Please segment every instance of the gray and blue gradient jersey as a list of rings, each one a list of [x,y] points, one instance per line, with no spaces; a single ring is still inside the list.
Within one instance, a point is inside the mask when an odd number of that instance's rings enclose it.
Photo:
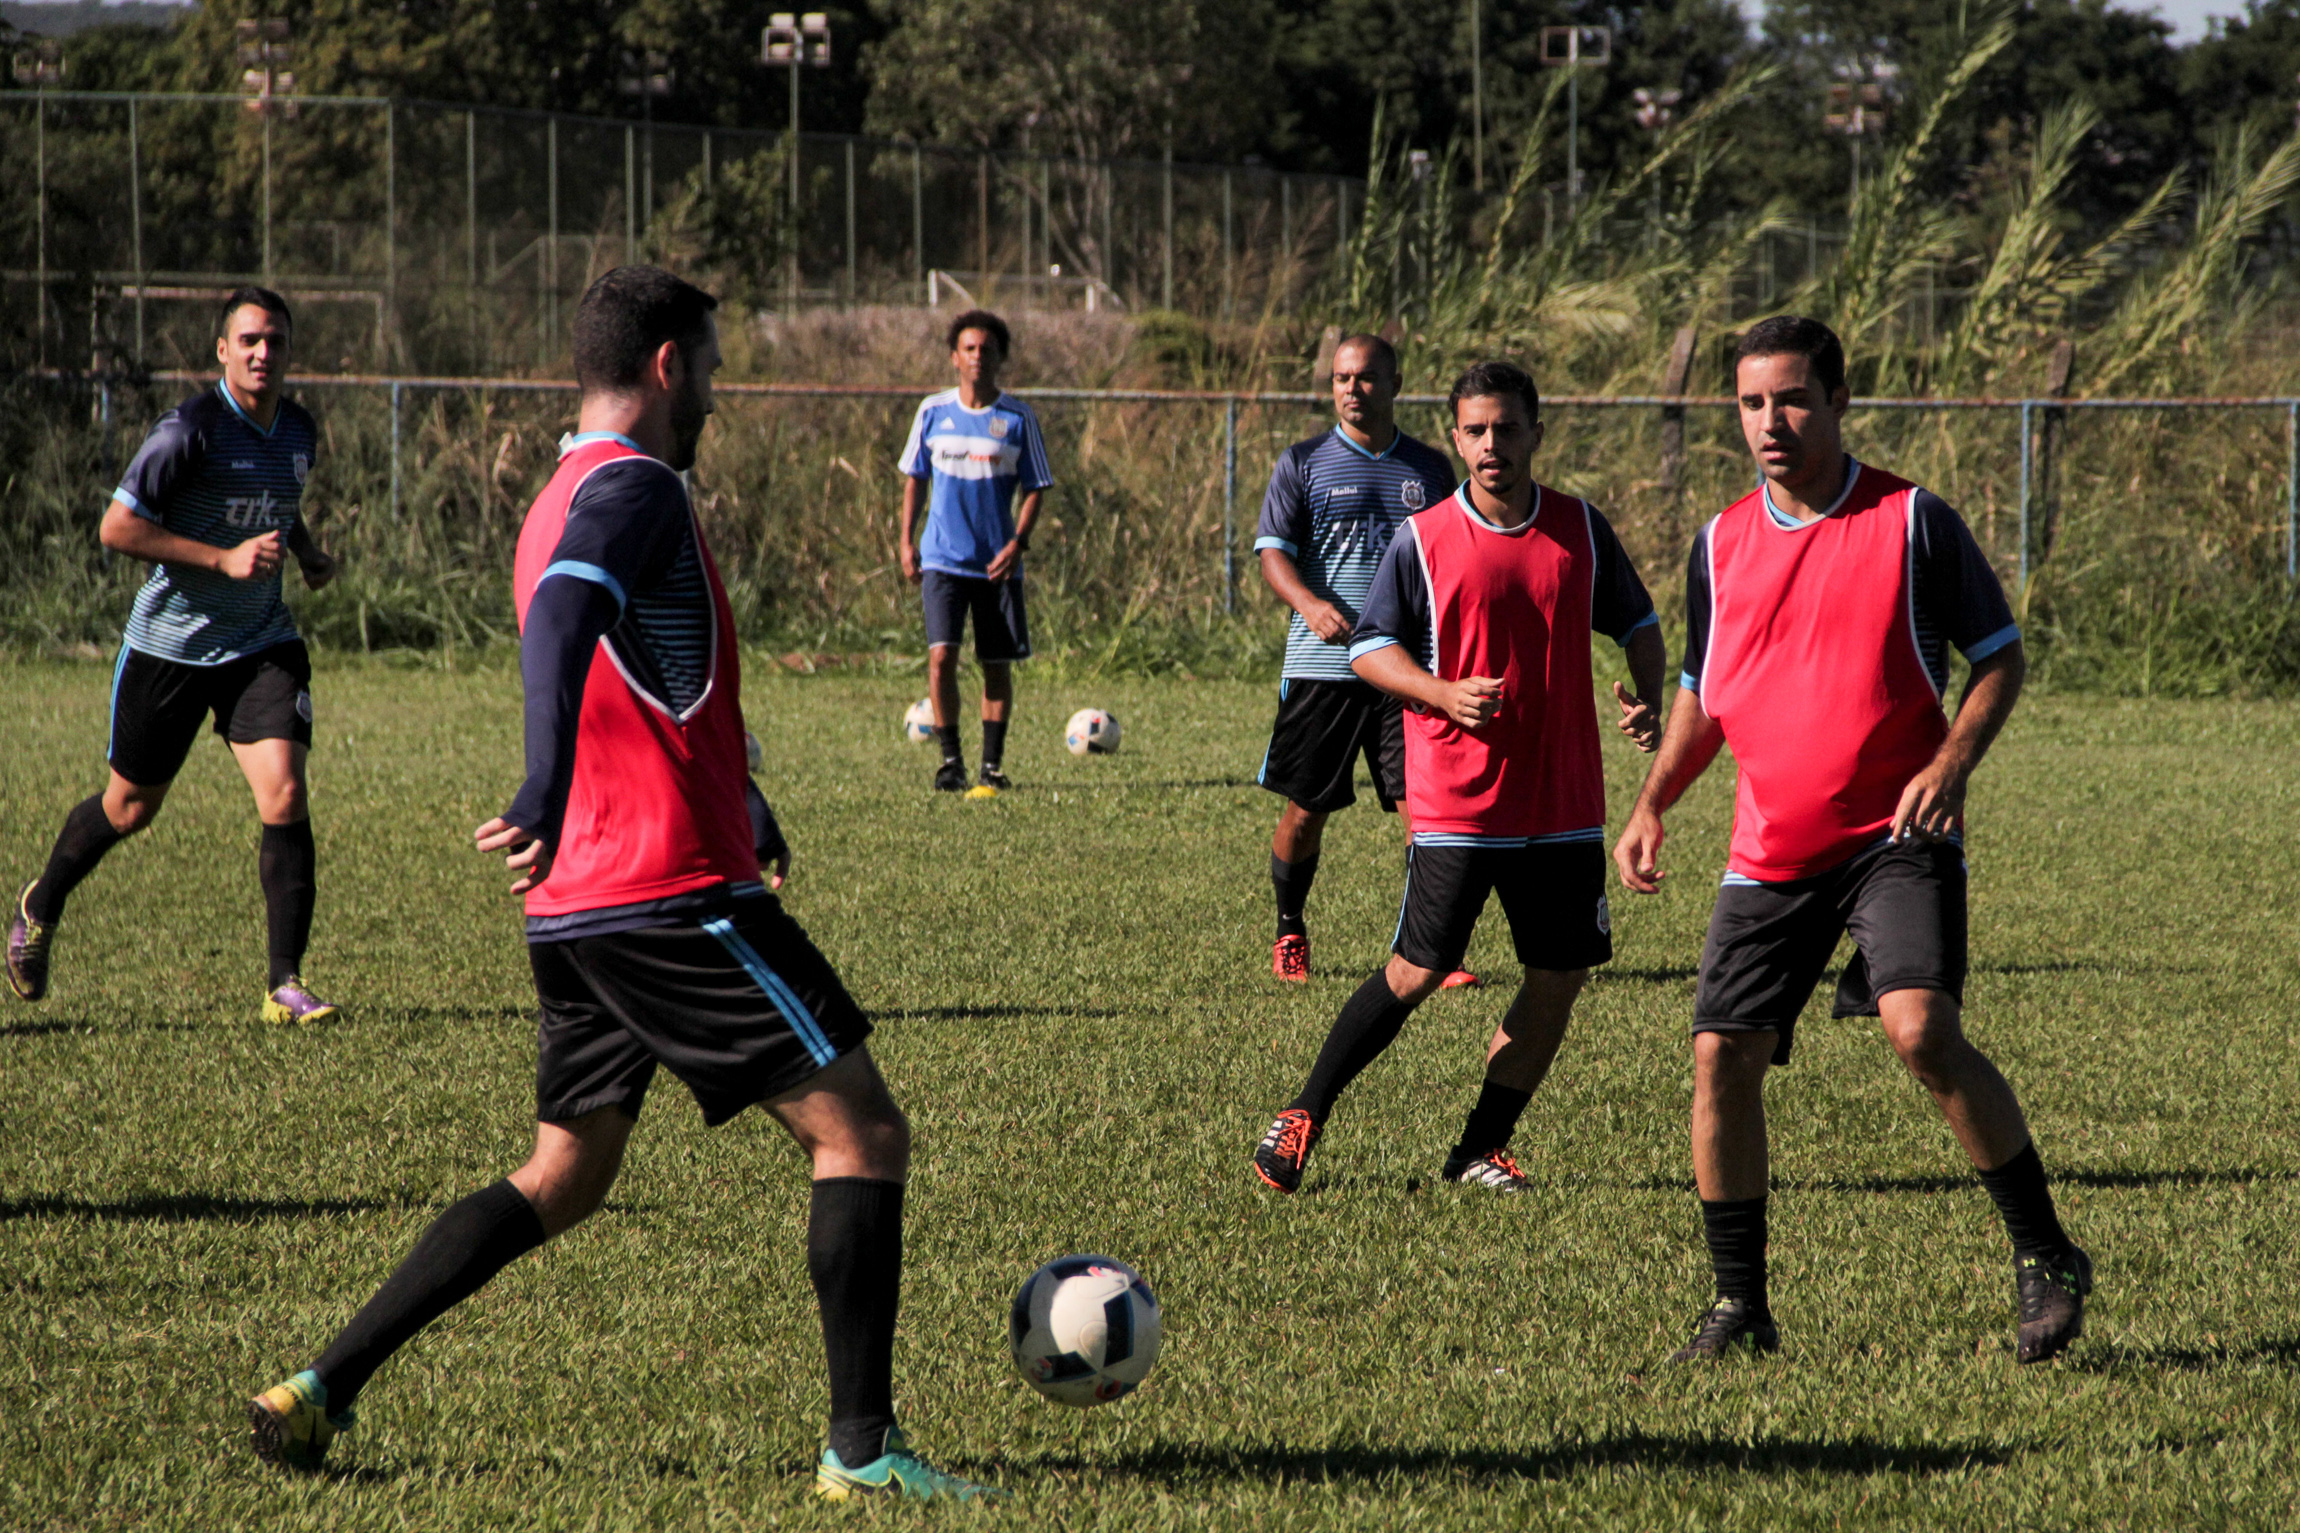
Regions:
[[[317,428],[312,416],[294,401],[281,400],[269,431],[255,425],[220,382],[164,414],[145,440],[113,495],[134,513],[178,536],[226,549],[270,531],[288,534],[299,522],[302,490],[316,456]],[[137,593],[126,628],[127,647],[153,656],[195,665],[219,665],[293,639],[298,631],[282,596],[281,573],[245,581],[185,565],[160,563]]]
[[[1445,454],[1399,431],[1385,450],[1377,454],[1360,446],[1340,426],[1287,448],[1275,465],[1257,528],[1255,550],[1275,549],[1288,555],[1309,590],[1335,605],[1353,627],[1357,624],[1385,552],[1406,518],[1445,499],[1456,487],[1452,464]],[[1354,681],[1348,642],[1329,644],[1314,635],[1298,612],[1290,617],[1283,677]]]

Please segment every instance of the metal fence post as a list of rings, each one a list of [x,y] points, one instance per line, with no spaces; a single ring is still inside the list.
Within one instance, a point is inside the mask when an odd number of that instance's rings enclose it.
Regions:
[[[547,119],[548,241],[545,254],[548,284],[543,322],[546,330],[543,354],[547,359],[551,352],[551,338],[557,334],[556,310],[559,293],[558,246],[559,230],[559,198],[557,117]]]
[[[466,171],[467,303],[475,353],[474,360],[483,368],[486,364],[486,353],[478,351],[480,330],[478,280],[479,274],[477,228],[476,156],[476,111],[466,110]]]
[[[272,116],[268,103],[264,103],[261,115],[262,135],[261,188],[262,226],[262,269],[267,285],[273,281],[272,184],[271,161],[271,124]]]
[[[627,125],[624,133],[625,186],[625,264],[636,261],[636,200],[638,193],[637,183],[635,130]]]
[[[385,197],[386,203],[385,234],[385,301],[387,310],[392,311],[392,322],[396,324],[395,302],[396,282],[396,103],[387,102],[385,116]]]
[[[856,198],[855,144],[851,137],[844,143],[846,300],[851,306],[857,299]]]
[[[914,260],[914,277],[923,279],[925,267],[923,244],[923,179],[922,150],[915,140],[912,145],[911,174],[912,241]]]
[[[400,521],[402,502],[401,473],[401,427],[403,384],[395,380],[389,387],[389,433],[390,509],[393,520]]]
[[[2288,582],[2300,578],[2300,398],[2287,402],[2287,460],[2286,551],[2286,571]]]
[[[130,188],[132,253],[137,285],[134,313],[136,359],[139,367],[143,365],[146,348],[145,313],[145,288],[147,284],[141,229],[140,194],[140,141],[138,103],[132,97],[129,106]]]
[[[2031,498],[2033,401],[2023,400],[2020,405],[2020,425],[2019,540],[2018,581],[2021,612],[2026,613],[2031,560]]]
[[[1236,493],[1239,400],[1234,396],[1227,401],[1225,416],[1223,553],[1224,609],[1226,615],[1234,614],[1236,592],[1234,534],[1234,512]]]
[[[1235,304],[1232,261],[1233,189],[1233,175],[1225,168],[1222,179],[1222,259],[1223,281],[1223,318],[1232,318]]]
[[[1169,310],[1173,309],[1173,183],[1172,152],[1170,142],[1164,150],[1162,168],[1163,281],[1161,306]]]
[[[36,93],[35,111],[36,129],[36,281],[35,296],[37,352],[39,362],[44,368],[46,361],[45,349],[48,306],[46,220],[45,90]]]

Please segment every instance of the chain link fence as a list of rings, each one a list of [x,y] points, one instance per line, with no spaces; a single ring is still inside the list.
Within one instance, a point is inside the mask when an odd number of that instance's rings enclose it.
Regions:
[[[0,345],[13,365],[143,369],[202,365],[211,344],[209,307],[234,285],[262,280],[298,305],[300,355],[308,369],[496,373],[564,366],[568,311],[592,276],[629,260],[692,255],[696,199],[723,194],[755,218],[762,259],[757,297],[779,308],[889,302],[1182,309],[1213,319],[1285,307],[1342,253],[1365,202],[1362,182],[1255,168],[989,154],[831,134],[793,135],[361,97],[276,98],[265,111],[239,95],[0,92]]]

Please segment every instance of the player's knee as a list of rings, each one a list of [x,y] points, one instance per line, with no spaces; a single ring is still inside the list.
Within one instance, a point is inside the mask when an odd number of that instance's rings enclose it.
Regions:
[[[1737,1032],[1704,1031],[1694,1035],[1694,1044],[1697,1090],[1710,1091],[1746,1090],[1760,1084],[1771,1063],[1778,1035],[1770,1030]]]
[[[149,827],[160,812],[163,800],[159,795],[139,795],[118,798],[107,796],[104,806],[106,817],[115,833],[122,836],[133,835]]]
[[[1929,1087],[1938,1088],[1956,1077],[1972,1051],[1953,1012],[1945,1016],[1929,1011],[1925,1015],[1887,1028],[1888,1037],[1897,1055],[1912,1074]]]
[[[1439,970],[1420,967],[1393,953],[1384,974],[1392,992],[1400,1001],[1412,1005],[1419,1004],[1440,987],[1445,974]]]

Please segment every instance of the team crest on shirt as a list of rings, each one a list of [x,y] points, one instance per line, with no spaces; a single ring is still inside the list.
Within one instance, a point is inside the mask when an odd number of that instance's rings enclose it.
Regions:
[[[1426,497],[1425,486],[1418,480],[1408,480],[1401,485],[1400,494],[1401,500],[1406,509],[1410,511],[1419,509],[1424,505]]]
[[[1610,935],[1611,926],[1609,902],[1607,897],[1601,894],[1596,906],[1595,916],[1597,929],[1604,934]]]
[[[995,438],[1003,438],[1009,431],[1009,420],[1003,416],[993,416],[988,423],[989,434]]]
[[[292,467],[295,479],[300,486],[306,483],[311,465],[310,455],[303,453],[297,453],[292,456]]]

